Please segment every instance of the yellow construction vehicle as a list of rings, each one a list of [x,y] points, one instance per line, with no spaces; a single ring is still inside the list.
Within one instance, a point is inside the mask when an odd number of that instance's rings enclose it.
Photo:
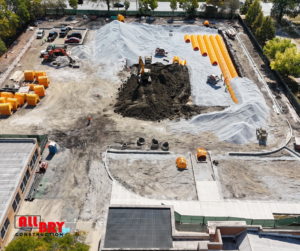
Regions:
[[[139,60],[139,66],[137,78],[138,78],[140,83],[141,83],[145,80],[149,82],[147,83],[151,83],[152,81],[152,80],[150,76],[151,71],[150,69],[146,69],[144,66],[143,60],[142,59],[140,55]]]

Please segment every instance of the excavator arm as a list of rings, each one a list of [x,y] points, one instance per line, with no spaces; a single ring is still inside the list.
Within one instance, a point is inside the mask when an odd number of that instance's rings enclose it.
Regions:
[[[139,60],[139,73],[142,75],[144,75],[144,64],[140,55]]]

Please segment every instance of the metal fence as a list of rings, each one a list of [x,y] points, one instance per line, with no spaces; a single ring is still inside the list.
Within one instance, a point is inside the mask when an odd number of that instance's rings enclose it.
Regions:
[[[300,105],[298,101],[293,94],[288,86],[277,71],[272,70],[270,66],[270,60],[264,54],[264,52],[262,48],[251,31],[245,23],[239,14],[238,18],[241,24],[246,31],[250,39],[257,49],[260,56],[264,62],[274,74],[278,82],[280,83],[284,90],[286,95],[290,102],[293,106],[299,116],[300,116]]]
[[[291,226],[296,229],[300,230],[300,216],[298,217],[294,217],[281,219],[275,220],[277,219],[252,219],[233,217],[217,217],[195,216],[191,216],[181,215],[175,211],[175,221],[180,224],[197,224],[202,225],[202,224],[206,225],[208,221],[244,221],[249,225],[261,225],[262,227],[269,228],[280,228],[283,226]]]

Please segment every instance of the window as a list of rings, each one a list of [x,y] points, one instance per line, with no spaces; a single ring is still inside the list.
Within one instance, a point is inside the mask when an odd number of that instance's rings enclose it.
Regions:
[[[24,188],[23,182],[21,182],[20,189],[22,193],[23,193],[25,186]]]
[[[1,230],[1,237],[3,241],[6,234],[9,227],[10,223],[8,218],[6,218],[6,220]]]
[[[34,154],[31,160],[30,165],[32,171],[34,167],[39,156],[38,154],[38,150],[36,149]]]
[[[25,175],[27,180],[28,181],[30,177],[30,173],[28,169],[27,170]]]
[[[15,213],[17,209],[20,201],[21,200],[19,194],[19,192],[17,192],[17,193],[12,206],[14,211]]]
[[[22,192],[23,193],[26,187],[28,181],[30,177],[30,175],[28,168],[23,178],[22,182],[20,186],[20,188]]]

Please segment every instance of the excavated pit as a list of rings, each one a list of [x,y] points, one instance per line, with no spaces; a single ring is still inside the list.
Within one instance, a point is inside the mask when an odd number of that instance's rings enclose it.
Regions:
[[[160,121],[167,118],[173,120],[182,117],[186,119],[198,114],[214,111],[219,111],[224,109],[224,107],[216,107],[212,108],[195,106],[190,103],[191,88],[188,69],[187,67],[174,64],[170,65],[164,65],[160,63],[156,63],[151,65],[147,64],[145,68],[150,69],[152,82],[150,84],[145,80],[140,84],[136,76],[138,69],[138,65],[133,65],[131,69],[131,76],[120,91],[114,111],[125,117],[132,117],[142,120]]]

